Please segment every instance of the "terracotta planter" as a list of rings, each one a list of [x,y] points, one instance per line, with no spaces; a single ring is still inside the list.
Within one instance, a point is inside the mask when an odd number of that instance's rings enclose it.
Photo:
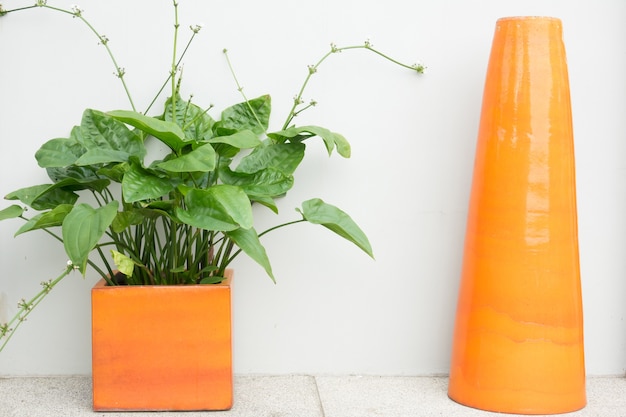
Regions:
[[[233,396],[231,337],[231,308],[230,285],[233,271],[227,271],[227,280],[218,285],[169,286],[107,286],[103,279],[92,290],[93,409],[97,411],[114,410],[222,410],[231,408]]]
[[[570,412],[585,407],[585,372],[583,346],[583,320],[579,264],[573,139],[568,77],[561,22],[554,18],[521,17],[500,19],[497,23],[486,77],[468,217],[462,274],[457,310],[448,396],[459,403],[491,411],[522,414],[549,414]]]

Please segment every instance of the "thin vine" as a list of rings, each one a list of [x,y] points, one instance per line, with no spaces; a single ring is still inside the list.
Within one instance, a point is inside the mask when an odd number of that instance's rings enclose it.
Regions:
[[[6,323],[0,324],[0,352],[3,350],[21,324],[26,320],[28,316],[33,310],[51,291],[59,282],[73,271],[76,268],[68,260],[68,264],[62,274],[52,280],[41,282],[42,290],[29,300],[22,299],[18,304],[18,311],[10,321]]]

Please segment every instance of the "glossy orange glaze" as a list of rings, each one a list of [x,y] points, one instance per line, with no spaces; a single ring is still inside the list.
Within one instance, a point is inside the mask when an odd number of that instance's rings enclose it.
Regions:
[[[93,407],[95,411],[114,410],[222,410],[231,408],[233,399],[231,336],[231,308],[230,285],[233,271],[227,271],[227,280],[218,285],[169,286],[126,286],[110,287],[102,280],[92,290]]]
[[[486,77],[468,217],[464,257],[455,328],[448,395],[459,403],[491,411],[524,414],[548,414],[568,412],[582,408],[586,404],[583,341],[583,323],[578,248],[573,137],[567,67],[560,20],[554,18],[519,17],[498,19]]]

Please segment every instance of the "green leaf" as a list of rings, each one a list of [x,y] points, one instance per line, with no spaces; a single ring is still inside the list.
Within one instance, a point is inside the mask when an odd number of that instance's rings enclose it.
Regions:
[[[278,214],[278,208],[273,198],[265,196],[250,196],[251,200],[260,204],[268,208],[274,212],[274,213]]]
[[[158,199],[165,196],[170,192],[175,189],[175,186],[169,178],[161,178],[150,171],[137,165],[133,164],[123,177],[122,184],[122,194],[125,202],[130,203],[147,200]]]
[[[25,209],[25,208],[18,205],[12,205],[2,210],[0,210],[0,221],[3,220],[9,219],[16,218],[20,216],[24,213]]]
[[[265,95],[248,101],[234,105],[224,110],[221,115],[220,125],[225,128],[239,131],[244,130],[250,130],[259,136],[267,130],[269,123],[269,119],[271,111],[271,99],[269,95]]]
[[[24,203],[38,210],[51,209],[60,204],[74,204],[78,197],[74,192],[85,189],[90,189],[98,191],[102,191],[109,184],[109,180],[92,178],[82,179],[78,178],[68,177],[56,182],[53,184],[46,184],[28,187],[17,190],[7,195],[5,198],[11,200],[18,199]]]
[[[133,260],[125,255],[115,250],[111,250],[113,261],[120,272],[128,277],[131,277],[133,273],[135,264]]]
[[[199,141],[210,139],[213,135],[212,129],[215,122],[204,110],[191,102],[182,100],[177,93],[176,106],[176,120],[173,120],[172,103],[172,97],[168,98],[165,105],[165,109],[163,119],[167,121],[172,121],[183,128],[185,136],[188,140]]]
[[[62,225],[62,234],[65,250],[71,262],[80,270],[83,275],[85,274],[87,262],[89,254],[96,246],[116,216],[118,205],[118,201],[113,201],[108,204],[100,208],[95,209],[86,204],[80,204],[75,206],[72,210],[65,218]]]
[[[305,154],[305,145],[300,143],[281,143],[279,144],[269,144],[255,148],[250,154],[243,158],[235,170],[236,172],[249,173],[251,174],[270,167],[278,170],[288,175],[292,175],[303,159]]]
[[[57,188],[62,189],[66,191],[78,191],[87,189],[96,191],[100,192],[106,188],[111,182],[107,179],[102,179],[94,177],[86,178],[80,178],[69,177],[55,181],[53,186],[46,191],[51,191]],[[50,170],[56,170],[55,168]]]
[[[111,229],[116,233],[120,233],[130,226],[133,225],[141,224],[145,217],[141,210],[131,209],[126,209],[123,211],[118,212],[114,220],[111,225]]]
[[[125,162],[109,166],[98,169],[97,174],[108,178],[114,181],[114,182],[121,183],[125,174],[130,168],[129,163]]]
[[[258,135],[249,130],[243,130],[237,132],[233,134],[222,136],[217,136],[212,138],[207,141],[210,143],[217,143],[226,144],[239,149],[249,149],[254,148],[262,144],[262,142],[259,138]]]
[[[10,193],[4,197],[8,200],[18,200],[27,205],[37,210],[45,210],[52,209],[61,204],[74,204],[79,196],[73,192],[62,189],[60,183],[55,184],[45,184],[23,188]]]
[[[74,162],[78,166],[84,166],[122,162],[127,162],[131,155],[130,155],[124,151],[108,149],[90,149]]]
[[[93,163],[102,163],[127,161],[132,156],[142,159],[146,155],[146,151],[142,137],[135,132],[128,129],[126,125],[104,113],[91,109],[87,109],[83,114],[81,125],[81,134],[76,136],[76,140],[83,145],[88,153],[88,156],[82,156],[79,160],[81,165],[87,165]]]
[[[175,200],[155,200],[142,205],[147,209],[142,211],[143,215],[147,217],[154,218],[160,216],[167,215],[177,204]]]
[[[158,139],[172,149],[177,152],[188,144],[184,133],[180,127],[175,123],[171,121],[161,120],[153,117],[147,116],[137,112],[125,110],[109,111],[107,114],[117,120],[135,127],[148,134]]]
[[[57,138],[48,141],[41,146],[39,150],[35,153],[35,157],[40,167],[47,168],[66,167],[75,163],[76,160],[85,152],[85,148],[73,138]]]
[[[274,282],[276,282],[272,270],[271,265],[264,246],[260,242],[258,234],[254,228],[248,229],[239,229],[231,231],[225,233],[238,247],[252,259],[262,266],[266,272]]]
[[[200,284],[205,285],[214,284],[218,284],[223,281],[224,281],[224,277],[222,277],[215,275],[211,275],[209,276],[200,280]]]
[[[216,154],[213,148],[210,144],[205,144],[182,156],[159,163],[156,166],[167,171],[172,172],[184,173],[193,172],[209,172],[214,170],[216,166]]]
[[[349,142],[340,134],[332,132],[328,129],[316,126],[303,126],[299,127],[292,127],[285,130],[271,133],[268,134],[269,137],[279,142],[283,142],[288,139],[298,142],[317,135],[323,139],[329,155],[331,154],[335,147],[340,155],[346,158],[349,158],[351,154],[351,148]]]
[[[335,206],[326,203],[320,199],[311,199],[303,203],[302,210],[298,210],[308,222],[315,224],[320,224],[356,245],[373,258],[372,248],[366,235],[350,217],[350,216]]]
[[[72,209],[74,205],[62,204],[47,212],[38,214],[25,223],[15,234],[15,236],[34,230],[42,229],[61,226],[66,216]]]
[[[283,172],[273,168],[268,168],[261,171],[250,174],[239,172],[231,171],[227,168],[220,169],[220,179],[226,184],[234,185],[240,187],[247,194],[252,197],[275,197],[283,195],[292,188],[294,181],[293,176],[284,174]]]
[[[46,169],[49,178],[56,184],[69,179],[73,180],[76,184],[73,186],[63,186],[64,189],[73,191],[83,189],[87,189],[101,191],[109,185],[110,181],[97,175],[94,171],[92,167],[80,167],[72,165],[67,167],[52,167]]]
[[[188,190],[185,196],[186,210],[177,209],[176,214],[180,221],[189,225],[207,230],[222,231],[234,230],[238,228],[251,228],[253,223],[251,203],[244,191],[239,187],[228,185],[217,185],[206,190],[192,189]]]

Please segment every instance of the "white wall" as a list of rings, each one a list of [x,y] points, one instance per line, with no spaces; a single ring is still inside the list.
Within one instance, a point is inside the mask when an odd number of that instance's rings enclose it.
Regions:
[[[194,93],[195,101],[223,107],[240,100],[221,52],[226,47],[248,96],[272,93],[275,112],[273,128],[278,129],[309,66],[328,50],[330,42],[343,46],[370,40],[378,48],[410,64],[420,60],[429,67],[426,76],[419,77],[361,50],[332,57],[314,78],[306,95],[320,104],[297,122],[315,123],[343,133],[353,144],[353,158],[326,157],[320,142],[310,146],[310,155],[297,174],[295,188],[281,203],[281,218],[297,218],[293,209],[304,199],[318,196],[347,210],[368,233],[376,253],[376,262],[325,230],[305,225],[279,231],[265,240],[279,284],[273,285],[258,266],[243,257],[237,261],[234,295],[235,365],[236,373],[394,374],[415,375],[447,373],[466,212],[484,76],[496,18],[513,15],[549,15],[562,18],[568,55],[576,141],[581,262],[586,322],[586,358],[590,375],[622,374],[626,367],[626,255],[626,139],[626,25],[626,3],[622,0],[450,0],[411,2],[403,0],[219,1],[181,0],[181,27],[203,22],[205,26],[185,63],[185,92]],[[80,22],[65,15],[37,9],[0,18],[0,194],[46,179],[32,156],[44,140],[68,134],[86,106],[106,110],[127,107],[124,95],[103,48]],[[85,279],[71,275],[31,316],[0,357],[0,374],[88,374],[90,370],[89,290],[96,277],[92,274]],[[144,107],[168,72],[172,2],[165,0],[92,0],[79,3],[89,20],[108,37],[140,108]],[[41,282],[64,268],[66,258],[52,240],[40,233],[12,238],[18,222],[1,222],[0,227],[0,303],[0,315],[13,312],[19,299],[35,294]],[[267,224],[276,220],[261,210],[258,223]],[[3,2],[6,7],[33,4],[33,0]]]

